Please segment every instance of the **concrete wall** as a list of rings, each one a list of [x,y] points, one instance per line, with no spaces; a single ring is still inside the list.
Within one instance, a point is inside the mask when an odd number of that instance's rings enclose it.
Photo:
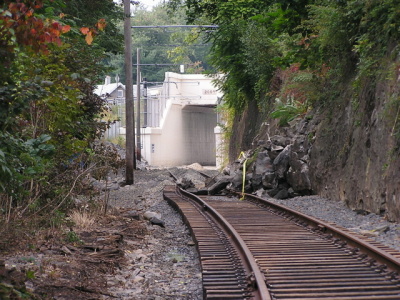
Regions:
[[[184,160],[183,159],[184,164],[191,164],[196,162],[202,165],[216,165],[216,141],[214,131],[214,129],[217,125],[217,117],[214,108],[190,106],[186,106],[182,111],[183,138]]]
[[[169,72],[167,71],[165,81],[168,82],[164,91],[169,99],[175,102],[178,102],[183,105],[216,105],[218,97],[222,97],[222,95],[212,83],[212,78],[199,74],[180,74]]]
[[[142,154],[151,166],[162,166],[167,167],[191,164],[196,162],[202,165],[216,165],[216,143],[214,129],[217,124],[217,119],[216,114],[212,108],[186,107],[183,110],[181,105],[171,103],[167,108],[167,116],[161,128],[143,128],[142,143],[143,145]]]
[[[214,130],[217,125],[217,114],[215,110],[218,98],[222,96],[212,84],[212,79],[200,74],[180,74],[168,72],[159,94],[154,94],[148,104],[148,127],[142,129],[142,146],[141,153],[143,157],[152,166],[170,167],[198,163],[202,165],[216,165],[216,137]]]
[[[227,159],[224,154],[225,153],[225,149],[224,144],[225,144],[223,130],[221,126],[217,125],[214,129],[214,131],[216,142],[216,165],[217,169],[221,169],[227,161],[226,162]]]
[[[170,103],[166,109],[166,117],[162,127],[153,128],[153,127],[144,128],[142,138],[143,149],[142,150],[142,155],[148,162],[151,166],[176,166],[182,164],[182,158],[184,155],[182,144],[183,144],[183,138],[181,106]]]

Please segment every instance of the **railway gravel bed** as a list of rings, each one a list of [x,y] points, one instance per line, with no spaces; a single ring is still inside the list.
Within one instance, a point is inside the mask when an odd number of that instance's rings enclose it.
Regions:
[[[169,173],[169,170],[179,177],[189,177],[198,185],[203,185],[204,177],[194,170],[189,168],[172,168],[168,170],[166,169],[136,171],[134,175],[134,185],[122,187],[118,189],[110,191],[110,202],[111,206],[130,208],[141,216],[148,212],[159,213],[161,221],[165,222],[165,228],[147,223],[148,234],[136,253],[132,253],[133,267],[129,270],[120,270],[119,274],[109,278],[110,292],[122,299],[155,300],[174,299],[203,299],[202,279],[198,255],[193,241],[187,228],[178,213],[163,200],[162,192],[165,185],[175,184]],[[131,288],[127,289],[117,284],[116,280],[122,280],[131,279]],[[116,178],[115,182],[123,181],[123,178]],[[212,176],[214,171],[210,171]]]
[[[204,289],[208,299],[213,299],[216,293],[224,294],[214,299],[247,299],[249,292],[257,299],[285,299],[338,299],[342,300],[365,299],[399,299],[399,286],[394,271],[398,273],[400,262],[396,257],[399,253],[392,251],[381,256],[377,248],[372,251],[371,245],[366,245],[359,240],[344,236],[326,223],[300,216],[295,216],[257,198],[246,196],[247,201],[239,201],[239,197],[226,197],[226,200],[216,200],[212,197],[202,196],[201,200],[181,190],[177,191],[174,186],[169,186],[164,189],[164,197],[181,210],[195,234],[201,256]],[[204,221],[205,216],[217,220],[218,225],[231,239],[215,238],[214,233],[216,226],[212,220],[212,226]],[[212,276],[218,281],[218,287],[209,284],[209,271],[213,272]],[[230,275],[235,268],[240,271],[235,273],[237,277],[228,277],[224,270],[230,270]],[[264,275],[268,283],[271,295],[265,290]],[[222,242],[225,246],[217,249],[215,245]],[[248,280],[240,280],[241,271]],[[238,291],[233,288],[232,282],[237,282]],[[225,264],[215,268],[223,260]],[[349,278],[358,279],[348,283]],[[232,259],[237,256],[242,258],[238,260]],[[259,273],[258,265],[263,273]],[[252,282],[258,278],[257,284]],[[236,250],[230,250],[232,246]]]
[[[316,196],[304,196],[285,200],[279,200],[271,198],[265,198],[272,202],[280,204],[288,207],[303,213],[326,221],[331,222],[355,232],[358,232],[395,249],[400,251],[400,224],[398,223],[388,222],[384,217],[371,213],[354,211],[345,206],[345,203],[334,201]]]
[[[190,168],[174,168],[170,169],[146,170],[135,172],[135,185],[123,187],[110,192],[110,203],[115,206],[128,207],[143,214],[146,210],[161,213],[161,219],[166,223],[164,228],[148,224],[149,234],[146,241],[141,247],[141,251],[135,259],[138,268],[134,269],[136,279],[130,291],[121,289],[109,279],[114,293],[120,295],[121,299],[130,299],[134,294],[137,299],[152,299],[156,300],[167,299],[202,299],[201,272],[197,254],[188,230],[177,213],[163,200],[162,191],[165,185],[169,185],[174,183],[170,176],[169,171],[179,178],[191,179],[198,186],[204,185],[204,178],[197,171]],[[307,196],[284,200],[267,199],[288,206],[304,213],[339,225],[369,235],[384,244],[400,250],[400,225],[396,223],[390,223],[380,216],[373,214],[364,215],[358,214],[347,207],[342,203],[315,196]],[[120,276],[129,276],[122,269]],[[210,171],[210,175],[216,174],[216,171]]]

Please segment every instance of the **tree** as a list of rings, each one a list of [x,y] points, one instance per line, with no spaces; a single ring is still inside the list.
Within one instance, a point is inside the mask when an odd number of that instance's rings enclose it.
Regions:
[[[133,32],[132,41],[135,48],[140,48],[142,53],[141,64],[160,64],[157,66],[141,66],[143,76],[150,82],[160,82],[164,80],[166,72],[170,71],[179,72],[179,64],[189,64],[193,66],[192,71],[210,70],[210,66],[206,61],[206,57],[210,46],[206,44],[203,38],[204,34],[197,30],[192,32],[182,28],[173,29],[171,28],[149,28],[143,29],[134,27]],[[167,10],[161,5],[156,7],[151,11],[144,10],[140,6],[136,8],[132,21],[132,25],[150,26],[155,25],[185,25],[185,15],[183,9],[178,10],[172,15],[168,14]],[[123,59],[120,55],[112,55],[108,61],[109,65],[114,69],[116,74],[119,74],[121,81],[124,82]],[[176,64],[176,66],[160,66],[163,64]],[[136,60],[136,56],[133,52],[133,61],[135,66]],[[198,68],[194,65],[200,61]]]
[[[275,59],[281,55],[277,50],[280,46],[276,41],[284,35],[297,33],[302,20],[307,14],[306,5],[312,2],[307,0],[299,1],[275,1],[253,0],[249,1],[235,0],[220,1],[214,0],[207,1],[191,0],[183,1],[173,0],[169,2],[171,8],[185,7],[189,23],[198,24],[205,21],[210,23],[219,25],[219,29],[214,32],[209,33],[208,38],[212,42],[211,59],[212,65],[220,72],[226,74],[225,79],[220,83],[225,95],[224,99],[228,106],[239,112],[244,109],[249,101],[261,101],[265,92],[260,90],[260,86],[265,85],[272,78],[277,64],[285,61]],[[256,43],[261,40],[265,43]]]
[[[105,52],[117,54],[123,52],[123,34],[118,25],[119,23],[123,21],[123,15],[121,11],[121,7],[117,6],[112,0],[69,0],[67,5],[58,9],[58,12],[71,16],[71,21],[78,27],[85,27],[89,28],[92,27],[100,21],[98,20],[107,20],[107,26],[102,30],[96,30],[97,35],[96,42]]]
[[[104,102],[93,93],[95,85],[104,75],[105,70],[102,62],[107,46],[101,46],[100,36],[107,23],[106,15],[96,13],[96,8],[92,7],[94,15],[106,17],[89,24],[77,23],[78,18],[62,11],[68,7],[63,0],[53,1],[5,1],[0,7],[0,42],[1,46],[0,69],[0,201],[2,213],[6,212],[8,221],[16,207],[23,212],[59,206],[66,202],[66,196],[62,191],[72,189],[66,186],[70,184],[64,172],[75,163],[71,158],[83,153],[105,128],[99,117],[103,110]],[[120,45],[116,44],[113,49],[121,49]],[[62,180],[59,174],[64,174]],[[110,1],[104,0],[108,5]]]
[[[352,93],[355,100],[363,94],[375,94],[374,87],[378,82],[378,78],[388,78],[392,80],[397,76],[396,63],[385,71],[377,71],[384,62],[398,56],[400,34],[399,27],[400,13],[398,1],[391,0],[349,1],[314,0],[249,0],[207,0],[170,0],[169,9],[186,8],[188,22],[195,24],[207,22],[219,25],[219,30],[209,34],[209,39],[212,43],[211,60],[214,67],[226,75],[220,82],[220,86],[224,93],[224,101],[236,117],[249,107],[255,107],[268,115],[273,111],[272,116],[281,116],[288,120],[297,115],[304,114],[309,108],[330,106],[329,103],[340,99],[340,92],[345,85],[347,93]],[[393,131],[400,132],[398,122],[395,116]],[[391,100],[398,112],[398,102]],[[238,153],[233,153],[232,157],[236,157]]]

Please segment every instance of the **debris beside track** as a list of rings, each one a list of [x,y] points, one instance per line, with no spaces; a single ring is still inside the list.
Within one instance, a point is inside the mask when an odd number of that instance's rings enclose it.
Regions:
[[[15,252],[1,255],[7,270],[15,268],[15,272],[28,271],[32,264],[40,267],[39,261],[49,261],[48,267],[53,268],[46,279],[53,292],[74,295],[76,299],[138,299],[162,300],[167,299],[202,299],[201,274],[198,258],[193,241],[179,215],[163,200],[162,193],[164,186],[174,184],[170,172],[179,178],[191,181],[197,189],[204,188],[207,178],[194,169],[188,168],[172,168],[135,171],[135,184],[130,186],[120,186],[125,178],[119,177],[111,179],[118,188],[108,191],[110,208],[108,212],[109,223],[104,223],[110,232],[105,234],[101,223],[96,223],[91,227],[92,232],[102,232],[104,239],[110,242],[107,247],[93,242],[76,233],[88,248],[73,246],[78,248],[79,252],[69,244],[51,245],[51,240],[37,249],[29,249],[27,239],[25,248]],[[333,201],[316,196],[305,196],[286,200],[273,200],[316,217],[330,221],[358,232],[365,230],[371,232],[372,237],[385,244],[400,250],[400,224],[390,223],[376,214],[360,214],[349,209],[342,203]],[[64,272],[63,266],[71,265],[82,251],[94,254],[84,256],[78,269],[71,269],[75,274]],[[33,279],[27,279],[23,276],[22,280],[28,288],[35,290],[41,286],[34,280],[40,280],[40,272],[36,272]],[[116,229],[112,226],[124,223],[138,225],[138,232],[130,238],[123,226]],[[157,219],[163,221],[165,228],[153,224],[144,217],[146,212],[155,212]],[[219,173],[214,170],[200,169],[212,178]],[[63,251],[53,256],[48,251],[50,246]],[[100,283],[94,287],[85,284],[94,277]],[[84,259],[97,260],[89,265],[100,269],[90,269]],[[108,254],[92,250],[110,247]],[[117,233],[123,234],[123,240],[119,242]],[[123,257],[119,256],[114,250],[123,251]],[[70,299],[61,295],[56,299]],[[61,281],[65,287],[63,289],[58,285]],[[77,272],[81,272],[81,277],[76,276]],[[111,259],[115,264],[107,264]],[[49,286],[43,290],[51,291]]]

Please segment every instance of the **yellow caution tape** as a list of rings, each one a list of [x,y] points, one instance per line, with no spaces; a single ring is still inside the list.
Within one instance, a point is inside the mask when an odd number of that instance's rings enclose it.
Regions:
[[[244,194],[245,186],[246,170],[246,165],[248,158],[246,158],[243,165],[243,171],[242,188],[242,198],[241,196],[240,200],[244,200],[245,195]],[[241,156],[245,157],[245,155],[243,151],[240,154],[238,159],[240,159]]]

